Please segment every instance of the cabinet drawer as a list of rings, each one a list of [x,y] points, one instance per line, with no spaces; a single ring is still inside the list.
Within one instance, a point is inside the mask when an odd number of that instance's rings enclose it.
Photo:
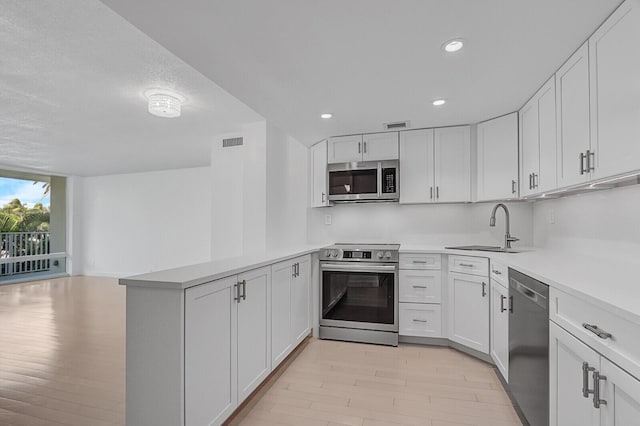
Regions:
[[[448,271],[488,277],[488,258],[466,256],[450,255],[449,258],[449,270]]]
[[[422,303],[441,303],[441,290],[442,284],[440,271],[418,270],[399,270],[399,302]]]
[[[441,306],[437,304],[429,304],[399,303],[399,334],[403,336],[438,337],[442,337],[441,322]]]
[[[508,267],[501,263],[491,260],[490,267],[490,278],[503,286],[508,288]]]
[[[420,269],[441,270],[441,254],[415,253],[400,253],[399,260],[399,269]]]
[[[556,289],[550,288],[550,319],[561,326],[598,352],[635,376],[640,377],[640,329],[640,325],[587,301],[568,294]],[[595,326],[602,332],[610,333],[611,337],[603,338],[585,328],[584,324]]]

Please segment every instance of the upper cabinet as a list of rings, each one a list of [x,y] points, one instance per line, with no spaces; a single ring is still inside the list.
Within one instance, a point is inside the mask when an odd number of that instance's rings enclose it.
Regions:
[[[559,188],[585,182],[589,179],[590,174],[588,165],[591,160],[590,153],[591,146],[589,122],[589,57],[588,44],[584,43],[558,71],[555,76],[556,90],[557,144],[557,181]]]
[[[471,201],[470,185],[471,181],[470,172],[470,128],[466,126],[409,131],[401,132],[400,137],[400,203],[407,203],[466,202]]]
[[[518,113],[513,113],[478,124],[477,129],[477,201],[483,201],[518,198]]]
[[[368,161],[377,161],[398,159],[398,132],[391,132],[387,133],[381,133],[361,135],[343,136],[328,139],[328,163],[338,163]]]
[[[327,193],[327,141],[325,140],[311,147],[310,151],[311,159],[311,207],[323,207],[329,205]]]
[[[640,169],[640,56],[637,49],[637,44],[640,39],[640,0],[628,0],[621,5],[589,39],[590,73],[591,129],[592,154],[590,159],[592,168],[592,178],[599,179]]]
[[[552,76],[544,85],[527,103],[519,112],[520,132],[520,195],[524,196],[541,193],[557,188],[556,173],[556,115],[555,80]]]

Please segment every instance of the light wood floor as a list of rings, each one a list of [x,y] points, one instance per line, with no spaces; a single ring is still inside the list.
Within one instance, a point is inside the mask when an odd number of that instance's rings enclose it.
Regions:
[[[512,426],[520,423],[491,366],[451,349],[404,345],[396,348],[312,339],[299,356],[290,362],[231,423],[235,425],[364,425],[369,426],[402,424],[439,426],[468,425]],[[115,279],[75,277],[21,284],[0,286],[0,425],[124,425],[125,331],[125,292]]]
[[[0,286],[0,425],[26,425],[30,426],[51,425],[124,425],[125,331],[125,291],[114,279],[75,277]]]

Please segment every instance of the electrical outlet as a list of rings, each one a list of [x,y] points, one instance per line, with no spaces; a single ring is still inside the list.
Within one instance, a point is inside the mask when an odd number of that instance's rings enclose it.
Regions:
[[[324,218],[325,225],[331,225],[332,223],[332,216],[330,215],[325,215],[325,220]]]
[[[555,224],[555,214],[554,209],[550,209],[549,214],[549,223],[551,224]]]

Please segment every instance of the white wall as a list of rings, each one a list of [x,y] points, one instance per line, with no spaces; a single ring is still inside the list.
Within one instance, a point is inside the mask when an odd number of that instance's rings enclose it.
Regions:
[[[536,245],[549,248],[570,249],[577,253],[596,253],[601,256],[614,252],[616,257],[627,255],[636,261],[640,255],[640,184],[618,188],[571,196],[553,200],[536,201],[533,210],[533,225]]]
[[[74,221],[73,252],[74,274],[115,276],[119,277],[209,261],[211,246],[211,173],[209,167],[202,167],[134,174],[127,174],[74,179]]]
[[[496,228],[489,227],[489,219],[494,203],[425,205],[400,205],[396,203],[368,203],[360,204],[337,205],[333,207],[309,209],[309,225],[308,230],[309,242],[316,243],[351,242],[425,243],[439,245],[458,245],[477,244],[504,245],[504,212],[498,211]],[[511,218],[511,235],[522,239],[513,246],[529,246],[533,243],[532,204],[527,202],[507,203]],[[332,225],[325,225],[325,215],[331,215]]]

